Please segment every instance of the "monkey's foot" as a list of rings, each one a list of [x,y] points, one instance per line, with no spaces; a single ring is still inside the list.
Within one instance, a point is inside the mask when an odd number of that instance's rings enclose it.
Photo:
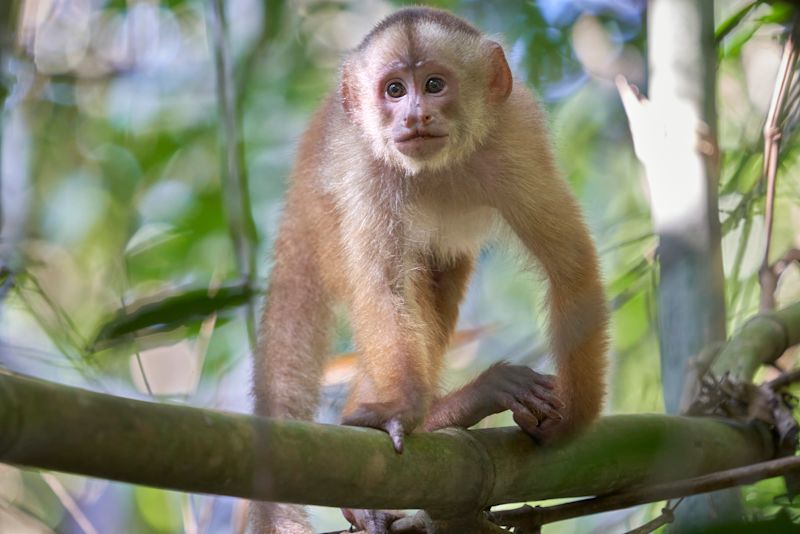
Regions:
[[[479,376],[473,384],[478,405],[475,409],[487,415],[508,410],[512,412],[514,421],[528,434],[540,443],[548,441],[550,436],[564,418],[562,411],[566,405],[555,394],[556,380],[554,376],[540,374],[525,366],[500,363],[492,366]]]
[[[313,534],[314,530],[308,521],[305,512],[302,507],[295,505],[255,501],[250,504],[250,527],[247,531],[253,534]]]
[[[366,403],[359,405],[355,411],[343,418],[342,424],[350,426],[358,426],[374,428],[387,432],[391,439],[396,453],[403,453],[403,440],[405,435],[417,427],[422,418],[423,408],[394,402],[379,402],[377,403]]]
[[[351,525],[357,529],[365,531],[369,534],[389,534],[391,525],[397,520],[405,516],[404,514],[395,511],[373,510],[355,509],[343,508],[342,512],[345,518]]]
[[[438,520],[431,518],[426,511],[419,511],[415,515],[403,517],[391,524],[391,533],[402,534],[507,534],[509,532],[490,520],[486,512],[481,512],[476,515],[467,515],[452,519],[444,520]]]

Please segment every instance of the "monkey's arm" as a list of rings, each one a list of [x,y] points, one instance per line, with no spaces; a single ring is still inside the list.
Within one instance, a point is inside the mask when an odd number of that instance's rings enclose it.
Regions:
[[[403,436],[420,424],[429,407],[436,378],[426,346],[425,333],[420,308],[432,305],[424,300],[422,273],[413,256],[403,249],[402,226],[397,220],[392,220],[392,210],[386,206],[379,210],[372,206],[354,206],[346,212],[352,218],[343,220],[343,235],[347,236],[345,267],[349,291],[348,303],[356,344],[362,354],[359,369],[360,373],[344,411],[343,424],[379,428],[389,433],[396,451],[402,452]]]
[[[386,431],[391,437],[396,452],[402,452],[404,435],[410,432],[420,423],[429,406],[433,387],[423,344],[415,327],[415,322],[402,294],[408,292],[397,288],[391,288],[387,280],[370,287],[363,283],[351,307],[356,342],[362,353],[361,376],[356,380],[342,420],[343,424],[376,428]]]
[[[550,344],[556,360],[558,371],[557,395],[566,403],[562,425],[553,419],[545,422],[541,427],[548,435],[559,436],[571,435],[587,426],[601,411],[604,392],[604,375],[606,364],[607,328],[608,316],[595,248],[581,215],[577,202],[550,162],[549,155],[540,153],[528,163],[527,167],[537,169],[538,176],[535,180],[518,175],[509,177],[503,200],[498,206],[504,218],[531,254],[538,260],[549,282],[548,300]]]
[[[468,428],[490,415],[511,409],[515,422],[526,432],[537,439],[543,437],[539,428],[539,423],[546,419],[562,420],[562,416],[559,411],[564,405],[555,394],[555,377],[539,374],[526,366],[512,365],[502,362],[493,365],[471,382],[439,399],[435,400],[424,426],[427,431],[454,426]]]

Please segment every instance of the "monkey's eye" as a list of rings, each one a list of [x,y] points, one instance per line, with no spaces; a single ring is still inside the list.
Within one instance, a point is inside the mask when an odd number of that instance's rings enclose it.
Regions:
[[[442,78],[436,77],[432,77],[426,81],[425,89],[429,93],[438,93],[442,91],[445,87],[445,82]]]
[[[389,97],[394,98],[400,98],[406,94],[406,89],[402,83],[397,81],[389,83],[386,87],[386,93]]]

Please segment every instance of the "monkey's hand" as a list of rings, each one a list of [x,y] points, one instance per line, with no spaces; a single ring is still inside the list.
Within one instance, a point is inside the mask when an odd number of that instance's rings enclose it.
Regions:
[[[342,425],[368,427],[382,430],[388,433],[392,441],[396,453],[402,453],[404,436],[414,430],[422,420],[425,409],[423,403],[391,402],[361,403],[355,411],[343,418]]]
[[[470,427],[489,415],[507,410],[511,410],[515,422],[527,433],[539,442],[546,442],[550,433],[564,419],[561,411],[565,406],[555,393],[556,383],[555,377],[538,373],[526,366],[512,365],[501,362],[490,367],[472,382],[436,402],[425,425],[427,431],[450,426]]]
[[[342,512],[346,520],[354,527],[359,530],[365,531],[369,534],[389,534],[391,525],[397,520],[406,515],[398,511],[382,510],[372,510],[343,508]]]

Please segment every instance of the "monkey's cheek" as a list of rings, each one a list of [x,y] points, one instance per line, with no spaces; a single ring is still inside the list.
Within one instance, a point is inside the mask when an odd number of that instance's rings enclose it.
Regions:
[[[446,136],[438,137],[415,138],[410,140],[395,142],[395,146],[400,153],[412,159],[428,159],[435,156],[444,149],[447,144],[448,139]]]

